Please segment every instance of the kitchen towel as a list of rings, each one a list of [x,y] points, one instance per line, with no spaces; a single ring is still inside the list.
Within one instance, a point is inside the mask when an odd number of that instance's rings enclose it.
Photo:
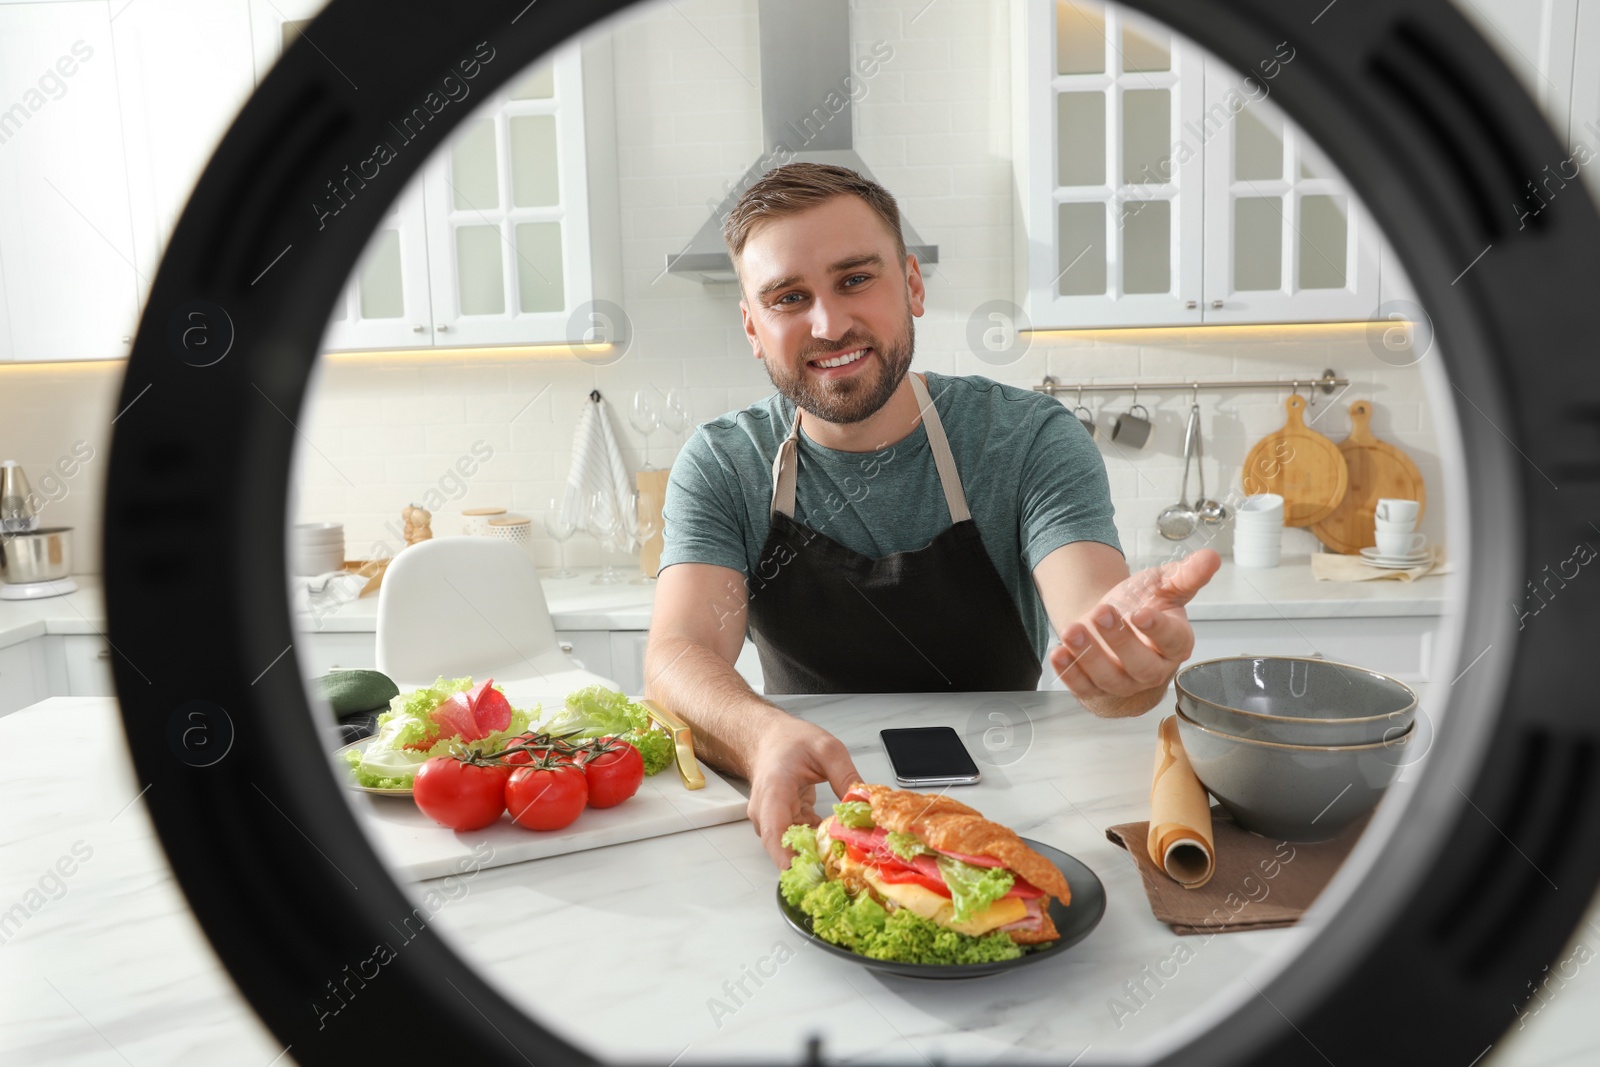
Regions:
[[[573,445],[572,463],[561,509],[562,521],[580,531],[587,529],[589,502],[596,493],[601,494],[602,524],[609,523],[613,517],[624,521],[625,530],[633,525],[625,521],[632,496],[632,483],[610,421],[608,405],[598,391],[592,391],[584,403]]]
[[[1277,928],[1294,925],[1331,879],[1370,820],[1370,814],[1348,828],[1336,839],[1315,843],[1278,842],[1240,828],[1224,808],[1211,809],[1216,861],[1215,874],[1203,888],[1185,890],[1151,859],[1147,846],[1150,824],[1143,822],[1117,825],[1106,829],[1107,838],[1127,849],[1140,874],[1154,916],[1180,935]]]
[[[1371,566],[1361,556],[1332,553],[1317,553],[1310,556],[1313,577],[1319,581],[1345,581],[1396,580],[1409,582],[1429,574],[1445,574],[1450,572],[1450,566],[1446,560],[1443,545],[1430,546],[1431,560],[1404,570],[1392,570]]]
[[[1198,890],[1212,878],[1215,868],[1215,849],[1208,795],[1193,770],[1179,737],[1176,716],[1167,716],[1158,726],[1157,751],[1151,791],[1151,815],[1146,843],[1149,859],[1185,888]]]

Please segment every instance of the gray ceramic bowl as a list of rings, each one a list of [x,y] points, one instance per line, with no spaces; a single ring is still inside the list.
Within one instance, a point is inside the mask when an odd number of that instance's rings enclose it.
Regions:
[[[1192,721],[1180,711],[1178,727],[1181,741],[1199,780],[1243,828],[1276,840],[1311,842],[1332,839],[1376,805],[1406,760],[1404,745],[1409,736],[1374,745],[1322,747],[1289,745],[1245,739],[1213,731]]]
[[[1417,696],[1408,686],[1386,675],[1359,667],[1317,658],[1273,656],[1236,656],[1193,663],[1178,672],[1175,680],[1178,708],[1193,721],[1215,731],[1248,739],[1312,746],[1364,745],[1393,740],[1411,728],[1417,707]]]

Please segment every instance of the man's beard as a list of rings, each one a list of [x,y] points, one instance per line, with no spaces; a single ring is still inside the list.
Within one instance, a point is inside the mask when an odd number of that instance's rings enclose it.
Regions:
[[[798,369],[791,374],[786,365],[780,375],[775,359],[765,357],[762,361],[774,386],[781,394],[807,413],[832,424],[853,424],[866,420],[884,406],[903,380],[911,363],[914,350],[913,318],[908,311],[903,342],[889,346],[880,345],[875,339],[852,332],[839,344],[827,350],[806,355]],[[839,380],[813,379],[804,364],[810,360],[850,351],[869,346],[877,368]]]

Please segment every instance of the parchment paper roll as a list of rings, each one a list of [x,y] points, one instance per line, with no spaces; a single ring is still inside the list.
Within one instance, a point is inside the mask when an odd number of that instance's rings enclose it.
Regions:
[[[1181,743],[1175,716],[1167,716],[1158,727],[1158,746],[1151,792],[1151,815],[1146,849],[1152,860],[1185,888],[1194,889],[1206,885],[1215,869],[1215,852],[1209,799],[1206,791],[1196,776]]]

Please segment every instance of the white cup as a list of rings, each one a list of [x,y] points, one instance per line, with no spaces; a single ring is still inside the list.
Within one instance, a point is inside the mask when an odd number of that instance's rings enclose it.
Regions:
[[[1249,495],[1241,502],[1236,510],[1239,516],[1269,516],[1275,514],[1281,517],[1284,506],[1284,501],[1281,495],[1268,493]]]
[[[1374,519],[1375,530],[1381,532],[1403,533],[1413,531],[1416,527],[1416,521],[1386,521],[1382,519]]]
[[[1421,550],[1426,543],[1426,536],[1419,532],[1379,531],[1376,536],[1377,548],[1381,556],[1398,559],[1408,558]]]
[[[1419,516],[1420,506],[1419,501],[1396,498],[1380,498],[1376,504],[1375,518],[1386,522],[1407,524],[1413,527]]]
[[[1281,547],[1276,545],[1258,548],[1243,546],[1236,543],[1233,550],[1234,565],[1244,568],[1259,569],[1273,568],[1279,565]]]

